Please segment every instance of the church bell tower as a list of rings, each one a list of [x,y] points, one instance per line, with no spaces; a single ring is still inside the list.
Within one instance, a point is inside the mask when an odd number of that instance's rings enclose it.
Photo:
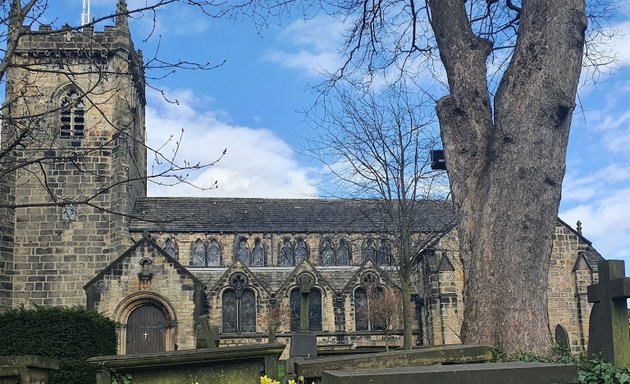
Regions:
[[[128,25],[126,2],[118,0],[115,24],[97,32],[90,24],[79,28],[63,27],[57,31],[44,24],[35,31],[12,23],[11,33],[20,35],[6,73],[6,94],[3,107],[0,155],[0,311],[21,305],[85,305],[85,296],[82,287],[129,245],[128,218],[136,198],[146,196],[145,89],[142,54],[134,49]],[[11,15],[14,23],[20,2],[15,0]]]

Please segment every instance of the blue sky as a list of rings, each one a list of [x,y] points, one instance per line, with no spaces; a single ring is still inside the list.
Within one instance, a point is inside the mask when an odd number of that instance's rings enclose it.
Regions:
[[[211,71],[179,72],[153,85],[166,91],[169,98],[178,100],[178,105],[170,104],[155,92],[148,91],[147,124],[150,145],[157,146],[184,131],[180,154],[186,160],[208,162],[217,158],[223,149],[227,147],[227,155],[214,166],[193,176],[195,184],[208,186],[218,179],[218,189],[204,191],[185,186],[167,188],[151,185],[149,191],[150,195],[189,196],[278,197],[316,197],[319,193],[316,186],[318,166],[298,152],[310,127],[303,113],[315,100],[308,87],[322,81],[321,70],[335,70],[340,62],[338,51],[342,43],[343,24],[323,15],[307,21],[286,19],[281,27],[272,21],[269,28],[258,32],[252,24],[206,18],[193,8],[178,6],[168,8],[157,15],[157,24],[148,16],[130,21],[137,48],[143,49],[146,59],[154,53],[156,40],[160,38],[160,56],[169,59],[184,59],[225,64]],[[622,4],[611,24],[618,32],[610,47],[617,55],[617,62],[608,74],[603,74],[597,83],[585,82],[580,89],[578,110],[574,114],[560,214],[561,218],[572,225],[582,220],[584,234],[606,258],[624,258],[630,268],[630,5]],[[50,9],[60,16],[54,24],[76,23],[80,20],[81,0],[61,0]],[[108,15],[115,6],[116,0],[92,0],[92,15]],[[128,0],[130,8],[144,4],[145,0]],[[149,42],[143,42],[152,32]]]

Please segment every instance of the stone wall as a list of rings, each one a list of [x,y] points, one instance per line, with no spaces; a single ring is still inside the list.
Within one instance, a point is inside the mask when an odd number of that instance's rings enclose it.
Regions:
[[[584,252],[588,251],[590,245],[568,228],[564,226],[557,226],[555,232],[549,274],[549,283],[548,294],[550,327],[553,331],[558,323],[568,331],[572,352],[585,352],[587,345],[589,316],[592,305],[587,302],[586,287],[596,281],[597,275],[586,260]]]

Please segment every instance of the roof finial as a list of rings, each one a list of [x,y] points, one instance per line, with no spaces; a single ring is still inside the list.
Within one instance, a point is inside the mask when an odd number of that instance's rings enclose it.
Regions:
[[[128,27],[128,12],[126,0],[118,0],[118,2],[116,12],[117,19],[116,20],[116,25],[120,27]]]
[[[579,235],[582,235],[582,222],[579,220],[578,219],[576,226],[578,228],[576,228]]]

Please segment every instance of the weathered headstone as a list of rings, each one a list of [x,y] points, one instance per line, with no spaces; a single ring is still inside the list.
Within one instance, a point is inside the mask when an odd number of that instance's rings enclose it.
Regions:
[[[627,299],[630,295],[630,278],[625,277],[624,261],[618,260],[609,260],[598,263],[599,283],[588,287],[588,301],[594,304],[590,314],[589,337],[589,347],[588,352],[591,357],[600,357],[618,367],[630,367],[630,341],[629,337]]]
[[[555,342],[559,349],[563,352],[569,352],[571,347],[570,344],[569,336],[567,331],[561,324],[557,324],[555,330]]]

